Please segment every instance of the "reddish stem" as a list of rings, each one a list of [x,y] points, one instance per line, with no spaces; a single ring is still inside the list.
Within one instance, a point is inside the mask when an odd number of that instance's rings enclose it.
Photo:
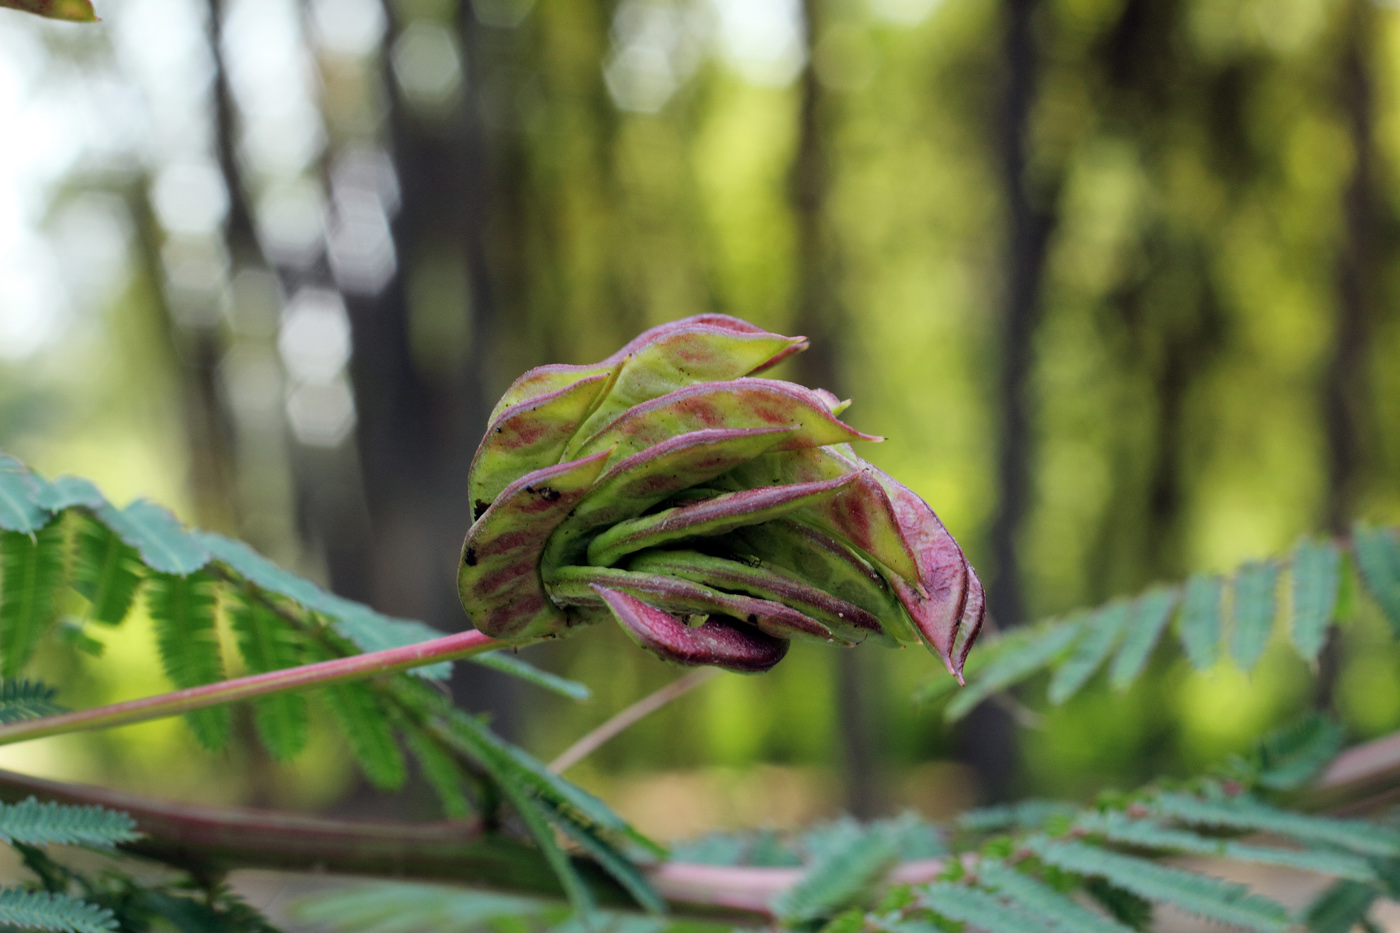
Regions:
[[[0,725],[0,745],[74,732],[127,725],[185,713],[216,705],[397,672],[434,663],[461,659],[503,647],[479,631],[471,630],[420,643],[249,676],[85,710]]]

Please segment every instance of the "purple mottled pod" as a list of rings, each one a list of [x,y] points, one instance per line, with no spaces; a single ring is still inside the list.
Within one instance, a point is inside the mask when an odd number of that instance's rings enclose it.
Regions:
[[[958,678],[983,620],[982,586],[952,537],[920,497],[852,452],[851,442],[881,440],[847,426],[838,416],[848,404],[823,390],[753,376],[808,346],[805,338],[784,337],[724,315],[703,315],[652,328],[597,365],[539,367],[514,382],[495,410],[467,480],[474,522],[466,537],[458,577],[459,595],[474,625],[495,639],[518,642],[556,636],[607,618],[618,622],[637,643],[671,663],[758,672],[777,664],[794,637],[850,646],[871,638],[890,644],[926,644]]]

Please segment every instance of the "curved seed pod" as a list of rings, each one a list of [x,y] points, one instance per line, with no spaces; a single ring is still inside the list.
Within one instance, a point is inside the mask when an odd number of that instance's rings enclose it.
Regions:
[[[466,538],[458,574],[459,596],[475,627],[493,638],[520,638],[554,632],[567,627],[567,616],[546,596],[538,568],[539,560],[549,535],[600,474],[608,455],[605,451],[590,458],[535,470],[511,484],[473,525]]]
[[[638,516],[654,505],[683,490],[708,481],[763,452],[790,433],[792,429],[773,428],[767,429],[710,429],[679,435],[615,464],[598,479],[592,489],[552,535],[541,562],[541,574],[548,580],[554,568],[584,559],[588,542],[584,535],[591,529]]]
[[[473,462],[467,485],[477,518],[464,546],[458,591],[477,626],[492,635],[517,641],[554,635],[610,614],[652,651],[682,663],[717,663],[743,670],[763,669],[779,660],[789,638],[928,644],[956,674],[978,632],[984,610],[980,583],[933,511],[909,490],[855,455],[848,442],[873,439],[838,418],[849,403],[828,392],[751,376],[806,347],[805,339],[778,335],[725,315],[702,315],[652,328],[597,365],[540,367],[516,380],[494,412],[489,433]],[[689,551],[669,546],[684,539],[702,541]]]
[[[789,519],[780,519],[762,524],[738,529],[726,537],[726,544],[741,559],[756,559],[780,569],[868,612],[880,621],[883,632],[880,640],[888,644],[918,644],[919,638],[912,621],[881,575],[865,560],[835,538]]]
[[[761,488],[725,494],[664,510],[655,514],[616,523],[592,541],[587,549],[588,563],[595,566],[611,566],[628,553],[686,538],[718,535],[739,527],[768,521],[836,494],[857,478],[853,474],[826,481]]]
[[[768,670],[784,657],[789,645],[788,641],[767,636],[751,628],[733,624],[722,618],[711,618],[701,625],[692,627],[671,615],[625,593],[599,586],[595,591],[613,616],[637,643],[666,661],[685,666],[711,665],[742,673],[758,673]]]
[[[725,382],[746,375],[805,340],[762,332],[741,332],[693,323],[661,333],[637,347],[620,361],[617,377],[609,390],[579,429],[568,449],[569,456],[575,455],[584,441],[629,409],[695,383]]]
[[[473,506],[473,517],[478,517],[512,481],[542,464],[556,463],[561,459],[566,443],[595,404],[608,379],[607,373],[588,376],[554,391],[526,400],[503,411],[491,423],[473,459],[469,473],[468,490]]]
[[[709,428],[794,428],[793,434],[774,449],[789,450],[862,440],[882,440],[876,436],[864,434],[837,419],[817,393],[793,384],[758,378],[740,378],[721,383],[702,383],[689,386],[631,408],[578,447],[583,454],[611,447],[619,460],[678,434]]]
[[[763,562],[746,563],[713,556],[690,550],[657,550],[635,555],[627,564],[628,571],[685,579],[722,591],[741,593],[786,605],[822,623],[840,640],[854,644],[862,642],[871,635],[879,636],[884,633],[875,615]]]
[[[795,520],[827,530],[872,560],[913,621],[919,637],[943,659],[950,672],[957,673],[952,651],[968,590],[968,564],[954,539],[923,500],[880,470],[843,450],[830,448],[767,454],[733,471],[729,481],[747,486],[768,482],[811,482],[834,475],[855,475],[860,478],[841,495],[815,504],[791,515]]]
[[[981,630],[985,617],[985,594],[979,577],[969,563],[968,568],[969,583],[968,593],[953,653],[953,665],[955,676],[963,683],[962,672],[969,653]]]
[[[531,399],[560,390],[582,379],[599,375],[606,377],[615,376],[617,366],[606,361],[598,364],[549,364],[531,369],[515,380],[495,406],[487,422],[492,425],[504,411]]]
[[[723,615],[748,624],[769,635],[785,638],[797,637],[826,642],[838,641],[830,630],[816,620],[782,603],[719,591],[690,581],[658,574],[641,573],[611,568],[585,567],[562,568],[551,587],[551,593],[555,600],[567,605],[589,607],[598,605],[593,587],[601,586],[629,593],[661,609],[688,615]]]

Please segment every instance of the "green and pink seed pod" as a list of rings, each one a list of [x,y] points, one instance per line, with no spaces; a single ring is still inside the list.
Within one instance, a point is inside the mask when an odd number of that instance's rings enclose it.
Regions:
[[[558,636],[611,617],[641,646],[672,663],[758,673],[781,661],[793,637],[851,646],[872,638],[891,645],[925,643],[957,677],[983,623],[984,599],[980,583],[957,543],[930,507],[912,491],[853,453],[852,442],[882,440],[855,430],[838,418],[846,405],[827,392],[753,375],[806,348],[805,338],[774,335],[728,315],[701,315],[650,329],[598,365],[536,367],[516,380],[496,407],[467,479],[474,520],[465,540],[457,584],[463,605],[476,628],[498,641],[519,642]]]

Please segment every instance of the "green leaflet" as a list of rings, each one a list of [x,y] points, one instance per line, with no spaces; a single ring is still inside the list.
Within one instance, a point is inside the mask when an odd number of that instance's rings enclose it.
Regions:
[[[473,809],[462,789],[464,776],[458,765],[432,738],[416,727],[403,728],[403,735],[410,751],[418,762],[423,776],[438,797],[445,819],[459,819],[468,816]]]
[[[41,803],[32,796],[16,804],[0,804],[0,838],[9,844],[21,844],[33,846],[72,845],[107,848],[139,838],[134,821],[126,814],[95,806],[76,806],[47,802]]]
[[[965,715],[991,695],[1013,686],[1040,671],[1071,645],[1082,629],[1083,618],[1073,618],[1068,620],[1053,622],[1023,637],[1017,646],[1005,650],[979,670],[977,677],[955,695],[946,708],[945,715],[949,721],[955,721]]]
[[[1077,874],[1102,878],[1114,885],[1151,900],[1168,902],[1198,916],[1264,933],[1284,933],[1288,924],[1288,912],[1279,904],[1249,892],[1247,887],[1099,848],[1088,844],[1037,837],[1025,840],[1024,845],[1049,865]]]
[[[1063,933],[1060,929],[1050,924],[1047,919],[1006,905],[988,893],[958,884],[938,882],[919,888],[919,904],[952,921],[969,924],[988,933]]]
[[[1068,659],[1056,671],[1049,688],[1049,699],[1052,704],[1060,705],[1077,693],[1098,670],[1119,640],[1129,620],[1131,604],[1125,601],[1116,601],[1098,610],[1083,624],[1084,632]]]
[[[97,517],[129,545],[135,548],[148,568],[163,574],[188,575],[201,569],[209,562],[210,554],[196,536],[188,531],[170,511],[148,500],[136,500],[121,511],[105,504],[96,510]]]
[[[507,651],[498,651],[474,656],[469,661],[483,667],[490,668],[520,679],[546,690],[577,701],[585,701],[591,697],[591,689],[586,685],[577,681],[567,679],[541,669],[522,660]]]
[[[1044,919],[1059,928],[1077,933],[1131,933],[1131,929],[1113,919],[1090,910],[1074,901],[1071,893],[1061,892],[1002,863],[989,860],[981,860],[975,870],[978,881],[1010,900],[1025,913]]]
[[[487,928],[494,921],[510,918],[525,918],[552,910],[553,906],[538,900],[437,885],[396,882],[378,882],[358,885],[348,890],[341,888],[303,898],[292,906],[294,920],[318,930],[332,930],[338,933],[472,933]]]
[[[166,675],[177,688],[190,688],[224,680],[224,670],[216,626],[216,591],[214,581],[205,574],[196,573],[185,576],[163,573],[152,573],[146,589],[147,606],[155,626],[158,649]],[[231,715],[228,706],[215,706],[187,713],[186,718],[202,745],[213,752],[226,746],[231,733]]]
[[[75,541],[76,556],[73,574],[73,585],[90,603],[90,618],[113,626],[121,623],[127,615],[142,579],[142,567],[139,554],[108,527],[84,515],[79,520]]]
[[[1365,859],[1339,852],[1324,850],[1295,850],[1245,844],[1226,839],[1205,837],[1189,830],[1168,828],[1149,821],[1131,819],[1121,813],[1088,814],[1075,821],[1078,828],[1101,835],[1114,842],[1137,848],[1205,855],[1258,864],[1292,868],[1304,871],[1362,881],[1375,880],[1375,873]]]
[[[1132,616],[1118,653],[1111,666],[1110,681],[1114,689],[1123,690],[1137,679],[1150,657],[1169,620],[1178,597],[1176,588],[1159,588],[1145,593],[1133,601]]]
[[[36,531],[48,522],[49,516],[37,501],[43,488],[42,480],[33,474],[26,466],[16,459],[7,455],[0,454],[0,530],[27,533]]]
[[[1179,635],[1188,658],[1195,670],[1206,670],[1216,662],[1219,644],[1221,640],[1221,600],[1223,585],[1221,580],[1214,576],[1194,576],[1189,579],[1185,585],[1179,622]]]
[[[893,834],[876,827],[867,829],[854,823],[839,824],[825,841],[823,848],[798,883],[787,889],[774,900],[772,907],[780,919],[789,924],[813,920],[838,912],[847,907],[861,905],[868,897],[871,890],[898,860],[899,850]]]
[[[1276,613],[1276,596],[1279,568],[1274,562],[1248,563],[1236,573],[1233,583],[1233,628],[1231,642],[1231,654],[1244,671],[1251,671],[1257,663],[1265,648],[1272,629]]]
[[[319,692],[329,706],[366,778],[375,786],[383,790],[394,790],[402,786],[406,778],[406,765],[385,711],[372,687],[362,682],[346,682],[320,688]]]
[[[1400,637],[1400,544],[1391,530],[1383,528],[1374,529],[1359,523],[1353,527],[1353,545],[1359,571],[1367,590],[1382,610],[1395,633]]]
[[[1253,782],[1272,790],[1289,790],[1301,787],[1315,778],[1333,761],[1342,747],[1345,732],[1334,720],[1315,712],[1311,712],[1298,721],[1265,738],[1255,755]]]
[[[1380,892],[1370,885],[1344,879],[1325,889],[1304,911],[1301,918],[1311,933],[1350,933],[1366,917],[1372,906],[1380,897]]]
[[[1199,825],[1227,827],[1231,829],[1265,832],[1311,844],[1334,846],[1363,855],[1390,858],[1400,856],[1400,833],[1372,823],[1306,815],[1277,810],[1249,797],[1207,800],[1182,793],[1169,792],[1158,795],[1149,805],[1152,813]]]
[[[111,911],[63,894],[7,888],[0,890],[0,925],[28,930],[59,931],[63,933],[109,933],[117,930],[117,923]]]
[[[304,664],[303,636],[267,606],[254,600],[232,599],[229,606],[231,626],[238,637],[239,650],[250,673],[260,674]],[[299,754],[306,745],[309,729],[309,717],[305,695],[295,692],[287,692],[253,700],[254,723],[260,739],[270,754],[279,761],[289,760]]]
[[[0,724],[4,724],[33,719],[65,712],[65,708],[53,702],[58,689],[36,681],[24,680],[8,680],[0,684]]]
[[[1310,662],[1315,662],[1323,646],[1327,628],[1332,619],[1338,596],[1340,575],[1340,553],[1333,543],[1303,540],[1297,546],[1292,556],[1291,575],[1291,637],[1300,654]]]
[[[191,535],[222,564],[262,590],[288,598],[307,610],[330,619],[335,630],[361,651],[372,651],[401,646],[440,637],[442,633],[420,622],[384,616],[363,605],[327,592],[312,582],[282,569],[243,543],[212,532],[196,531]],[[413,674],[434,679],[444,679],[450,674],[451,664],[446,662],[413,669]]]
[[[35,499],[37,504],[55,514],[79,505],[89,510],[95,510],[106,504],[106,499],[94,484],[86,479],[69,475],[62,475],[49,482],[40,484],[41,488]]]
[[[0,532],[0,676],[12,678],[19,674],[54,621],[56,612],[55,597],[63,582],[65,565],[65,537],[61,522],[54,521],[32,534],[15,531]]]

